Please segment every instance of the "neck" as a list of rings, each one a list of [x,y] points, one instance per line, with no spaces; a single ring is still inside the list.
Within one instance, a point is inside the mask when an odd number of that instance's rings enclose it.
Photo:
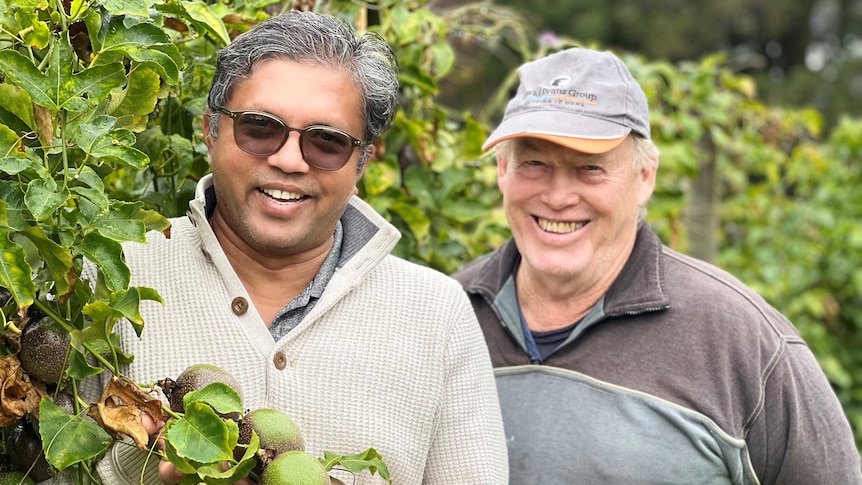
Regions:
[[[531,330],[544,332],[554,330],[568,326],[584,317],[606,292],[607,288],[591,287],[584,291],[565,291],[562,287],[553,285],[550,281],[544,279],[531,277],[528,271],[519,268],[516,277],[516,284],[519,303],[520,307],[528,326]]]
[[[271,324],[278,312],[307,287],[317,274],[332,247],[333,241],[331,236],[326,243],[311,250],[289,256],[269,255],[256,250],[231,233],[224,231],[219,217],[213,217],[210,222],[217,237],[231,265],[251,297],[254,306],[267,326]]]

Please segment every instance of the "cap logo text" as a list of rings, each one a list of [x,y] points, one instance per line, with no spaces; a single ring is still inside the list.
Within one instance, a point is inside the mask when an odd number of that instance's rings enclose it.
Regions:
[[[583,105],[597,105],[598,95],[593,92],[580,90],[566,87],[572,80],[570,76],[563,75],[556,78],[549,83],[548,87],[540,87],[533,89],[525,89],[523,103],[524,105],[541,104]]]

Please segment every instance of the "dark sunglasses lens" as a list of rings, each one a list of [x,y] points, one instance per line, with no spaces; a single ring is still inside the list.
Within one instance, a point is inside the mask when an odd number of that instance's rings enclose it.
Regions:
[[[235,120],[234,136],[237,145],[246,152],[257,155],[268,155],[277,152],[285,138],[286,127],[274,117],[258,113],[244,113]]]
[[[351,156],[354,147],[350,139],[347,135],[334,130],[321,127],[311,127],[304,132],[301,139],[303,154],[307,162],[321,169],[328,170],[337,170],[344,166]]]

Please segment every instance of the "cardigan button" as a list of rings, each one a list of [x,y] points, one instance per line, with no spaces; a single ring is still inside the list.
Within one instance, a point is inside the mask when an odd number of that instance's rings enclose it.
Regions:
[[[275,353],[274,360],[273,358],[275,367],[279,370],[283,370],[286,366],[287,362],[287,358],[283,352],[280,351]]]
[[[242,297],[237,297],[232,300],[231,306],[233,313],[239,316],[244,315],[248,310],[249,305],[246,299]]]

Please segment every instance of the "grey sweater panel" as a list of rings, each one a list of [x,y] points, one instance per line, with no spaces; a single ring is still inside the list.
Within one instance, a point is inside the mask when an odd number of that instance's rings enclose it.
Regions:
[[[748,460],[745,441],[731,437],[706,416],[650,395],[611,385],[568,370],[548,366],[533,365],[497,369],[497,384],[505,414],[504,423],[510,456],[510,483],[527,484],[561,483],[562,477],[571,477],[571,484],[622,484],[627,483],[676,485],[752,485],[758,483]]]

